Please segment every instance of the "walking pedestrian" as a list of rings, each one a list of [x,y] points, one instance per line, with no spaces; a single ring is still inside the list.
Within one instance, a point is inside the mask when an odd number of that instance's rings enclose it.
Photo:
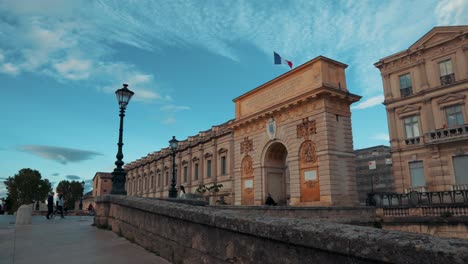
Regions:
[[[54,200],[53,196],[54,198],[54,192],[51,192],[48,197],[47,202],[48,212],[46,216],[47,219],[50,219],[51,214],[53,213]]]
[[[57,206],[55,211],[52,213],[53,217],[57,212],[58,211],[60,211],[61,217],[62,218],[64,218],[63,210],[64,202],[63,198],[63,194],[60,193],[58,197],[58,199],[56,203]]]

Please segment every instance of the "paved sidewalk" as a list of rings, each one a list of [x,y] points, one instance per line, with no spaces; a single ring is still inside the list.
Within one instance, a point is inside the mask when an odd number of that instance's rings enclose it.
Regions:
[[[48,220],[43,216],[33,216],[32,225],[28,225],[15,227],[14,222],[15,218],[12,216],[0,215],[0,264],[65,263],[67,264],[82,263],[110,263],[114,264],[135,263],[171,263],[166,260],[161,258],[137,245],[132,243],[110,231],[106,230],[102,230],[92,226],[93,218],[88,216],[69,216],[64,219],[56,218],[52,220]]]

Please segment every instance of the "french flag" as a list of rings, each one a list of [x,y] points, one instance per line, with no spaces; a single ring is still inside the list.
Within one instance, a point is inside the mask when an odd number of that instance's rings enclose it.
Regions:
[[[283,58],[278,54],[275,51],[274,54],[274,64],[284,64],[288,65],[292,70],[293,65],[294,64],[290,61]]]

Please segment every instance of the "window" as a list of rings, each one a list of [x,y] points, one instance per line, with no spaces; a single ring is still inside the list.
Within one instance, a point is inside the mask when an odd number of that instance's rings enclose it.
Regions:
[[[183,178],[185,184],[187,182],[188,174],[188,170],[187,166],[184,166],[183,172],[184,170],[184,175]]]
[[[169,184],[169,173],[170,172],[166,171],[165,178],[165,185],[168,186]]]
[[[226,175],[226,158],[227,157],[223,156],[221,158],[221,175]]]
[[[207,160],[207,178],[211,177],[211,166],[212,162],[211,160]]]
[[[161,183],[162,177],[160,173],[158,175],[157,182],[157,186],[160,187],[163,185]]]
[[[399,76],[400,84],[400,91],[401,97],[404,97],[412,95],[412,91],[411,78],[409,73],[402,75]]]
[[[144,179],[144,184],[143,189],[146,190],[148,186],[148,181],[146,180],[148,180],[146,176]]]
[[[457,156],[453,157],[454,168],[455,174],[455,180],[456,184],[468,184],[468,174],[466,173],[468,170],[468,155],[465,155],[461,156]]]
[[[152,175],[151,178],[151,184],[150,188],[152,188],[153,190],[154,186],[154,175]]]
[[[456,106],[448,107],[445,110],[446,114],[447,122],[448,127],[453,127],[457,126],[462,125],[464,124],[464,120],[462,110],[461,104]]]
[[[418,117],[419,116],[412,116],[404,119],[404,123],[406,135],[406,138],[414,138],[419,137]]]
[[[423,162],[421,161],[416,161],[414,162],[410,162],[409,164],[411,179],[411,183],[412,187],[424,187],[425,185],[424,169]]]
[[[440,62],[439,65],[440,77],[441,85],[447,85],[451,84],[455,82],[455,78],[451,59]]]
[[[198,180],[199,176],[199,164],[197,163],[196,162],[195,167],[194,180]]]

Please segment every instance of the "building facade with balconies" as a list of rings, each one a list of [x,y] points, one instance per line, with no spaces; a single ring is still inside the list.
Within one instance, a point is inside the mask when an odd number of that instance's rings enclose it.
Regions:
[[[408,192],[412,190],[423,191],[439,191],[468,189],[468,49],[468,26],[448,26],[444,27],[435,27],[406,50],[381,59],[375,65],[381,72],[388,120],[395,187],[396,192]]]

